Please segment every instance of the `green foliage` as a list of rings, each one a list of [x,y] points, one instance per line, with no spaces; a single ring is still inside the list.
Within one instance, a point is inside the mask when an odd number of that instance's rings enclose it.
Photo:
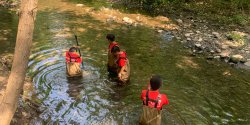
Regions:
[[[250,0],[198,0],[120,0],[130,9],[137,9],[145,11],[150,13],[150,15],[156,15],[168,13],[177,13],[181,12],[197,14],[202,17],[213,20],[214,21],[229,24],[248,25],[250,20],[249,18],[250,12]],[[133,5],[132,7],[130,6]]]
[[[239,34],[232,32],[226,35],[229,35],[227,36],[233,39],[235,41],[245,40],[244,39],[240,34]]]

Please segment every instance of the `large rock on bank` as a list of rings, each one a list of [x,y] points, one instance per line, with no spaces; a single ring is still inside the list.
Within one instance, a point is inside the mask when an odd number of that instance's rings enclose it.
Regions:
[[[244,62],[244,57],[241,55],[233,55],[230,57],[230,61],[234,63]]]

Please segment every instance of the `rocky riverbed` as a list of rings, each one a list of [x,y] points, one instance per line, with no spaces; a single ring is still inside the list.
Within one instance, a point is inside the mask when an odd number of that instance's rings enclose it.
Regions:
[[[206,58],[208,59],[212,59],[221,60],[229,63],[233,65],[241,63],[247,65],[245,66],[250,66],[249,64],[250,58],[250,37],[249,33],[241,29],[230,29],[227,27],[219,27],[221,26],[215,27],[213,26],[204,20],[186,20],[184,21],[180,19],[176,19],[176,22],[180,28],[176,31],[174,31],[175,33],[176,38],[183,43],[186,47],[191,48],[193,55],[201,54],[205,54]]]

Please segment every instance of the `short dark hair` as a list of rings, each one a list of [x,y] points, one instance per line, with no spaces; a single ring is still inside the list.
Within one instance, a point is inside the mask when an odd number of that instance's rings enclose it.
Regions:
[[[107,34],[106,38],[111,41],[113,41],[111,42],[115,41],[115,35],[111,34]]]
[[[69,50],[69,52],[76,52],[77,50],[77,48],[75,47],[71,47]]]
[[[111,54],[112,53],[120,52],[120,48],[118,46],[114,46],[111,50]]]
[[[152,90],[157,90],[161,87],[162,81],[161,77],[158,75],[153,75],[150,80],[150,85]]]

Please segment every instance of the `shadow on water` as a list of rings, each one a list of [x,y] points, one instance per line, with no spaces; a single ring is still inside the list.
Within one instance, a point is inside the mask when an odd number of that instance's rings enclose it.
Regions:
[[[162,124],[245,124],[249,124],[250,108],[249,106],[250,102],[250,84],[249,71],[239,69],[235,69],[221,62],[208,61],[198,57],[193,57],[188,54],[188,50],[184,49],[181,44],[174,39],[170,38],[169,33],[163,34],[163,38],[153,30],[142,26],[132,27],[115,23],[109,24],[96,20],[90,16],[77,14],[73,11],[62,11],[59,9],[46,9],[38,12],[36,24],[32,54],[30,58],[28,75],[32,77],[38,98],[43,102],[40,108],[42,112],[38,118],[34,118],[32,123],[61,124],[126,124],[130,125],[137,124],[141,108],[142,103],[139,98],[142,89],[145,89],[151,74],[161,74],[164,80],[161,92],[167,94],[171,104],[164,109]],[[106,33],[113,33],[117,35],[117,40],[126,51],[131,63],[131,80],[129,84],[123,87],[119,87],[116,83],[109,79],[106,69],[107,49],[108,43],[105,38]],[[78,35],[84,62],[84,65],[87,75],[82,78],[76,79],[67,79],[65,71],[65,59],[64,54],[67,49],[76,44],[73,35],[73,30]]]
[[[17,25],[17,21],[18,21],[17,17],[14,12],[12,12],[4,8],[1,8],[0,6],[0,45],[0,50],[1,54],[0,55],[8,53],[13,53],[14,48],[15,44],[16,37]]]

